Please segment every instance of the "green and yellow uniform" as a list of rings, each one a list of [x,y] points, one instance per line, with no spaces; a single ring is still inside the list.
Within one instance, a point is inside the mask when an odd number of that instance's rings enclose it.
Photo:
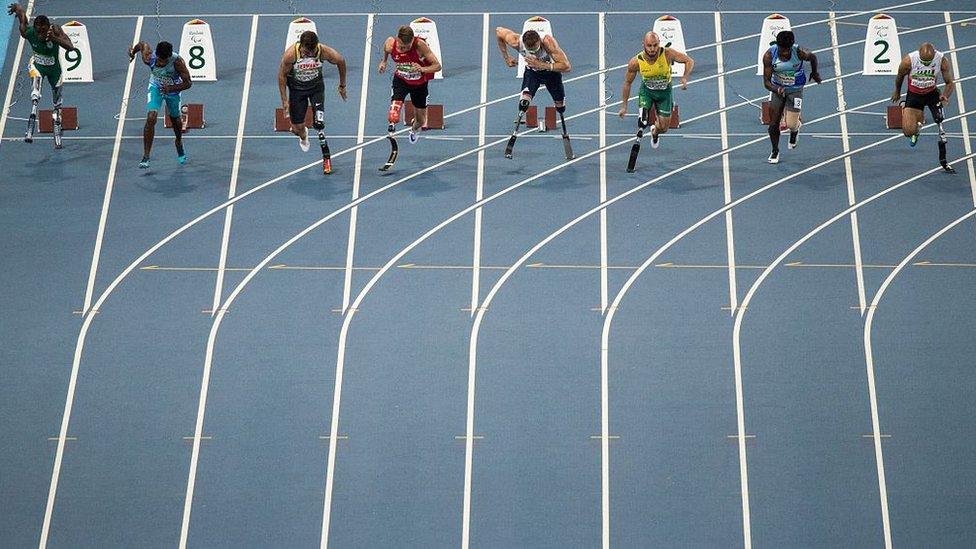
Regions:
[[[42,40],[38,35],[34,26],[32,25],[26,28],[26,39],[31,46],[33,53],[31,70],[36,72],[40,75],[47,78],[52,87],[57,87],[62,85],[62,71],[59,55],[59,51],[61,46],[54,42],[47,40]]]
[[[647,109],[656,106],[657,114],[664,117],[670,116],[673,108],[673,96],[671,67],[665,55],[666,50],[663,48],[653,62],[647,60],[643,51],[639,52],[635,57],[638,63],[639,72],[642,80],[638,102],[640,108]]]

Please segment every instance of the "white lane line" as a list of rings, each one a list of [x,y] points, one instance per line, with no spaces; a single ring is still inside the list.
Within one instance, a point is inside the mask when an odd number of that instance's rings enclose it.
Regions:
[[[26,40],[20,37],[18,30],[17,37],[18,43],[12,65],[5,98],[4,102],[0,107],[0,137],[2,137],[4,132],[9,112],[9,106],[13,98],[13,92],[16,85],[19,70],[24,47]],[[29,0],[25,13],[29,20],[35,1],[35,0]],[[19,28],[19,21],[15,21],[15,28]],[[22,140],[22,138],[16,138],[16,140]]]
[[[972,153],[972,147],[970,139],[968,120],[964,117],[961,121],[964,150],[966,154]],[[974,206],[976,206],[976,170],[974,170],[974,163],[971,159],[966,162],[971,186],[971,190]],[[946,28],[948,44],[950,50],[956,50],[954,36],[954,32],[951,23],[950,12],[944,12],[944,19],[947,24]],[[956,94],[960,112],[965,112],[966,110],[962,83],[956,79]],[[960,74],[957,54],[951,56],[952,69],[954,77],[958,79]]]
[[[941,166],[926,171],[904,180],[881,191],[860,202],[850,206],[809,232],[783,251],[758,277],[745,296],[742,308],[737,312],[733,334],[733,352],[737,372],[741,370],[740,333],[744,315],[753,297],[767,277],[792,253],[810,239],[835,222],[848,216],[852,212],[900,188],[941,170]],[[881,498],[882,519],[886,549],[891,549],[890,522],[888,516],[887,496],[884,478],[883,464],[880,445],[880,437],[875,436],[876,458],[878,469]],[[880,434],[876,404],[873,388],[873,380],[869,377],[869,389],[872,395],[872,419],[875,435]],[[896,139],[901,136],[897,135],[874,144],[879,144]],[[872,314],[877,303],[872,303]],[[963,158],[972,158],[971,154]],[[868,148],[864,147],[853,152]],[[960,162],[962,159],[952,162]]]
[[[191,458],[184,501],[179,544],[180,549],[185,549],[187,544],[201,441],[205,438],[202,434],[203,430],[203,411],[206,401],[206,395],[209,384],[209,369],[206,369],[204,374],[206,385],[202,386],[198,406],[198,413],[192,443]],[[228,198],[233,198],[236,192],[243,141],[241,137],[244,132],[255,48],[259,19],[259,15],[252,15],[248,52],[246,61],[238,129],[238,139],[236,143]],[[232,220],[233,204],[226,211],[213,305],[211,311],[211,317],[215,314],[219,304],[226,266],[226,259]]]
[[[59,436],[39,544],[39,549],[44,549],[47,545],[63,457],[69,422],[68,422],[73,404],[74,389],[77,381],[77,372],[73,367],[68,388],[68,393]],[[100,252],[115,175],[121,140],[116,140],[107,181],[99,225],[83,310],[86,314],[86,318],[93,318],[93,315],[87,315],[97,269]],[[128,68],[121,108],[123,116],[129,102],[129,92],[132,82],[135,63],[131,63]],[[143,20],[141,16],[136,20],[133,43],[139,41]],[[117,126],[117,136],[121,136],[125,120],[120,120]],[[76,351],[76,360],[80,358],[80,346]]]
[[[738,304],[737,291],[733,220],[731,210],[726,210],[725,215],[725,224],[727,240],[728,275],[729,280],[730,312],[735,310]],[[720,12],[714,12],[715,39],[720,45],[716,47],[717,70],[719,75],[718,81],[719,103],[720,109],[724,109],[726,105],[724,76],[722,76],[724,68],[723,50],[721,44],[722,39],[721,16]],[[728,204],[732,201],[730,170],[730,156],[726,153],[722,158],[724,193],[724,204]],[[723,111],[720,116],[721,138],[722,149],[728,149],[728,137],[727,114]],[[838,73],[838,79],[842,76]]]
[[[850,218],[854,256],[855,270],[859,306],[861,316],[865,313],[866,300],[862,258],[857,212],[852,212]],[[838,107],[842,113],[840,120],[843,149],[845,153],[850,151],[850,145],[846,113],[842,112],[847,108],[844,96],[843,80],[838,79],[835,81]],[[831,20],[829,25],[830,29],[833,61],[836,75],[841,76],[841,68],[836,24],[833,11],[830,15]],[[855,192],[851,158],[845,157],[844,162],[847,190],[848,205],[852,205],[857,201]]]
[[[250,39],[248,49],[238,125],[228,197],[233,198],[236,194],[242,150],[252,69],[258,25],[258,15],[254,15],[252,18]],[[211,311],[215,311],[220,304],[225,273],[233,213],[233,204],[225,210],[225,219],[219,256],[213,301]]]
[[[600,302],[601,314],[605,314],[608,298],[608,248],[607,217],[606,210],[602,210],[600,216]],[[606,100],[607,96],[606,81],[606,74],[601,72],[599,79],[599,92],[601,110],[599,117],[599,148],[606,147]],[[599,68],[602,72],[606,66],[605,41],[605,13],[601,12],[598,18],[598,48]],[[601,203],[607,200],[606,152],[602,152],[599,159],[600,179],[599,199]]]
[[[321,161],[316,161],[266,181],[207,211],[181,226],[143,252],[114,278],[98,298],[85,316],[75,345],[61,428],[62,434],[55,460],[47,513],[51,512],[63,455],[63,442],[69,424],[81,361],[88,332],[100,308],[123,280],[145,260],[168,243],[194,226],[230,205],[315,165]],[[265,263],[259,265],[245,277],[226,300],[225,305],[214,319],[211,338],[214,338],[228,306],[248,282],[275,257],[283,250],[321,225],[353,207],[404,182],[479,150],[475,149],[437,163],[378,189],[334,211],[294,237],[277,249]],[[379,138],[339,152],[332,157],[338,157],[386,138]],[[444,117],[446,118],[462,114],[481,107],[477,105]],[[491,104],[515,97],[519,94],[492,100]],[[503,142],[504,138],[484,145],[490,147]],[[598,109],[594,109],[566,118],[568,119],[593,112]],[[608,146],[612,148],[624,144],[625,140]],[[213,345],[210,341],[207,352],[212,353]],[[726,109],[736,108],[749,102],[744,102]],[[716,113],[712,112],[695,118],[701,118]],[[972,47],[968,46],[956,50],[963,51]],[[618,101],[607,106],[618,105]],[[561,166],[572,165],[572,161]],[[494,199],[490,197],[481,203]],[[507,193],[510,188],[500,193]],[[577,158],[582,159],[590,154]],[[398,134],[405,132],[401,129]],[[338,392],[341,386],[337,385]]]
[[[473,248],[472,285],[470,304],[472,312],[477,308],[480,294],[481,248],[483,211],[479,207],[475,212]],[[485,103],[487,98],[488,74],[488,53],[490,45],[489,23],[490,17],[486,12],[483,16],[483,44],[480,98],[479,103]],[[484,172],[485,152],[483,149],[478,151],[476,194],[476,201],[480,201],[483,197],[484,187]],[[479,126],[478,143],[479,147],[484,145],[486,140],[486,108],[482,108],[479,113]]]
[[[228,17],[245,17],[251,14],[219,12],[217,13],[171,14],[160,14],[160,18]],[[837,13],[845,13],[845,18],[869,13],[892,10],[931,2],[935,0],[922,0],[905,4],[880,8],[870,11],[841,10]],[[54,19],[69,19],[74,18],[105,19],[134,18],[136,14],[104,14],[102,15],[66,15],[48,16]],[[303,14],[307,17],[344,17],[369,15],[365,12],[313,12]],[[480,16],[483,12],[457,12],[428,12],[426,16]],[[660,15],[660,11],[623,10],[608,12],[615,15]],[[594,15],[599,12],[589,11],[545,11],[551,15]],[[725,14],[770,14],[769,10],[723,10]],[[489,15],[532,15],[538,13],[527,11],[494,11]],[[788,10],[779,12],[785,14],[825,14],[823,10]],[[712,14],[714,11],[692,10],[681,10],[668,12],[674,14]],[[382,12],[383,16],[415,16],[417,12]],[[262,13],[262,17],[295,17],[294,13]],[[941,13],[941,11],[923,10],[904,10],[899,13]],[[976,13],[974,10],[953,10],[953,13]],[[826,22],[824,20],[794,26],[793,28]],[[149,14],[145,17],[156,17],[156,14]],[[748,38],[759,37],[758,33]]]
[[[86,290],[81,313],[85,314],[89,309],[92,299],[108,215],[116,174],[119,154],[121,146],[121,138],[124,127],[124,120],[130,97],[130,89],[133,77],[136,61],[129,64],[121,106],[120,117],[118,122],[113,150],[103,200]],[[139,17],[136,22],[135,40],[138,41],[140,35],[143,19]]]
[[[368,14],[367,19],[367,25],[364,52],[363,77],[361,87],[361,96],[357,137],[357,144],[363,144],[365,131],[368,84],[371,62],[370,58],[373,32],[373,14]],[[348,306],[352,282],[356,230],[358,213],[358,207],[353,207],[350,211],[346,265],[343,288],[342,311],[345,312]],[[362,158],[363,150],[361,148],[356,150],[354,170],[352,197],[353,202],[359,198],[362,166]]]
[[[610,503],[609,434],[608,402],[609,396],[608,379],[606,371],[601,370],[601,530],[602,548],[609,549],[610,543]],[[606,314],[608,302],[608,252],[607,213],[604,208],[600,213],[600,306],[601,314]],[[600,75],[600,101],[601,109],[599,123],[600,140],[599,145],[602,150],[606,145],[606,100],[607,94],[605,73]],[[605,13],[600,13],[599,18],[598,56],[601,70],[605,67]],[[599,203],[604,203],[607,199],[606,152],[600,152],[600,190]],[[469,372],[469,377],[473,377],[473,372]],[[469,356],[469,363],[474,363]]]
[[[839,156],[801,170],[764,186],[711,213],[679,233],[649,256],[631,275],[626,281],[611,303],[604,321],[601,343],[601,359],[603,368],[607,367],[609,360],[609,335],[614,316],[626,294],[640,276],[664,253],[686,236],[725,211],[785,182],[842,158]],[[745,442],[746,434],[743,415],[737,417],[739,425],[740,482],[747,481],[748,473],[745,458]],[[741,491],[743,512],[744,540],[747,544],[751,544],[751,533],[747,485],[743,484]],[[844,154],[852,155],[896,139],[899,136],[892,136]],[[732,148],[735,150],[764,140],[760,138]],[[835,113],[810,122],[812,124],[838,115]],[[741,392],[737,390],[737,415],[741,401]],[[882,99],[871,104],[885,103],[888,99]],[[739,307],[740,311],[744,310],[746,303]]]
[[[886,549],[892,548],[891,530],[888,507],[886,481],[881,440],[884,436],[881,431],[878,409],[874,369],[872,338],[873,318],[882,297],[890,284],[906,265],[930,244],[963,221],[976,215],[976,210],[972,210],[941,229],[932,235],[905,257],[885,279],[872,300],[871,306],[866,316],[864,330],[864,345],[873,431],[871,436],[874,443],[882,517]],[[972,162],[972,152],[967,154],[968,162]]]

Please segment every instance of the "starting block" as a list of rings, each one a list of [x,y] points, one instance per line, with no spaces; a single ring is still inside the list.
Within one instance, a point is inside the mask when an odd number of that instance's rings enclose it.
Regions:
[[[669,129],[680,129],[680,116],[679,107],[677,104],[673,104],[671,117],[669,125]],[[650,121],[653,125],[656,119],[656,111],[651,108]]]
[[[276,108],[275,113],[274,130],[277,132],[290,131],[291,125],[290,118],[283,108]],[[304,123],[306,127],[312,127],[313,123],[313,111],[311,106],[307,107]]]
[[[887,129],[895,129],[902,130],[902,110],[900,105],[888,105],[886,112],[886,125]]]
[[[443,105],[437,104],[428,104],[427,111],[427,122],[422,128],[423,130],[436,129],[444,129],[444,120]],[[414,105],[410,102],[404,102],[403,125],[406,126],[412,124],[414,117]]]
[[[545,109],[544,124],[543,131],[555,130],[558,126],[557,119],[557,112],[554,106],[546,106]]]
[[[768,125],[770,122],[770,101],[763,101],[761,105],[762,106],[761,110],[760,121],[762,125]],[[786,129],[785,108],[780,121],[780,130],[782,131]]]
[[[524,119],[524,123],[527,128],[538,128],[539,125],[537,112],[537,108],[535,105],[531,105],[526,111]]]
[[[190,129],[202,129],[206,127],[206,123],[204,117],[204,104],[186,104],[181,107],[181,114],[182,130],[186,131]],[[171,128],[170,116],[164,116],[164,127]]]
[[[62,130],[77,130],[79,127],[78,122],[77,107],[62,107]],[[54,115],[53,110],[39,110],[38,115],[38,128],[40,133],[53,133],[54,119]]]

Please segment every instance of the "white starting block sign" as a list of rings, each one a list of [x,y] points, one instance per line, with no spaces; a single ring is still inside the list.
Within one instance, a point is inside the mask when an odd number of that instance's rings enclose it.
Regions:
[[[763,23],[758,47],[757,62],[757,75],[763,75],[763,56],[775,42],[776,35],[783,30],[791,30],[791,25],[788,18],[775,12],[764,19]]]
[[[546,19],[540,16],[534,16],[524,22],[521,35],[528,31],[533,30],[540,34],[540,39],[544,39],[545,36],[551,36],[552,32],[551,23]],[[525,58],[519,54],[516,78],[522,78],[526,67]]]
[[[425,17],[421,17],[412,21],[410,25],[416,36],[425,40],[438,60],[443,64],[443,60],[440,47],[436,24],[433,20]],[[442,69],[434,74],[434,79],[443,79]]]
[[[290,22],[286,39],[285,50],[293,46],[297,41],[298,43],[301,34],[306,31],[312,31],[317,33],[316,24],[311,20],[305,17],[300,17]]]
[[[62,30],[70,39],[76,50],[66,51],[62,48],[59,50],[60,61],[64,71],[63,82],[79,82],[88,83],[93,82],[93,69],[90,44],[86,26],[78,21],[71,21],[62,25]]]
[[[659,35],[663,47],[667,48],[671,48],[684,53],[686,48],[684,40],[681,22],[676,18],[670,15],[665,15],[656,19],[653,25],[653,32]],[[680,76],[684,74],[684,63],[674,63],[671,68],[673,76]]]
[[[179,50],[188,68],[192,81],[217,81],[215,55],[212,35],[210,25],[201,19],[194,19],[184,24]]]
[[[895,75],[902,58],[896,23],[893,17],[884,14],[877,14],[869,20],[864,48],[863,75]]]

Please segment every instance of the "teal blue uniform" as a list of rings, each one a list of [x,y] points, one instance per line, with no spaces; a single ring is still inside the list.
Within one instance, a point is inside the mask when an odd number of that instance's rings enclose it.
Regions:
[[[155,53],[151,55],[148,63],[151,73],[148,87],[147,100],[147,111],[159,111],[164,101],[166,103],[168,115],[172,118],[180,118],[181,96],[180,92],[164,94],[160,91],[163,86],[173,86],[183,82],[175,67],[175,62],[180,56],[175,52],[170,57],[167,63],[163,67],[156,66],[157,57]]]

